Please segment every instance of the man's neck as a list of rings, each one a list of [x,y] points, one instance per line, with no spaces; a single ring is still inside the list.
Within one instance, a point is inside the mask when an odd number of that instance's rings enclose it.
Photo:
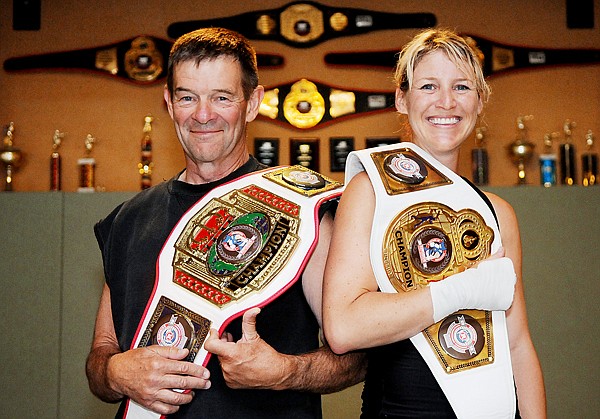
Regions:
[[[203,184],[213,182],[221,179],[229,175],[247,162],[249,158],[249,154],[245,154],[234,160],[228,161],[224,165],[224,162],[208,162],[199,164],[189,161],[187,163],[186,168],[179,177],[178,180],[191,184]]]

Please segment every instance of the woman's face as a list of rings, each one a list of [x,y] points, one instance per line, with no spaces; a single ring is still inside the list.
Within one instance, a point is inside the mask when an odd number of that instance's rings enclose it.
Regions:
[[[397,89],[396,106],[400,113],[407,114],[413,133],[413,142],[434,156],[438,157],[454,152],[458,152],[459,147],[468,137],[473,130],[483,106],[482,102],[476,90],[475,76],[464,69],[459,68],[441,51],[434,51],[423,57],[414,70],[412,87],[405,93]]]

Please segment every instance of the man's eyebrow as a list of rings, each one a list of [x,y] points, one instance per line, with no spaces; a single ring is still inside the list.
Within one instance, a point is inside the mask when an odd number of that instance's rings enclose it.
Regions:
[[[174,90],[174,92],[188,92],[193,93],[193,91],[191,89],[183,87],[176,87]]]
[[[223,93],[234,96],[236,95],[236,92],[229,89],[223,88],[219,89],[214,89],[213,92],[218,93]]]

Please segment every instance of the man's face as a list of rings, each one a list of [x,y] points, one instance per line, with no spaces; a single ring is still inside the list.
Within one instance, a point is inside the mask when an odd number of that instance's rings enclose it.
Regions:
[[[262,96],[263,90],[259,86],[247,101],[244,97],[241,82],[241,69],[239,63],[230,57],[225,56],[210,60],[205,60],[198,65],[193,61],[188,61],[177,64],[173,70],[173,96],[171,97],[166,87],[164,94],[169,112],[173,120],[178,138],[184,150],[188,164],[192,163],[199,166],[207,163],[221,169],[240,159],[245,162],[247,151],[245,139],[246,123],[251,121],[256,117]]]

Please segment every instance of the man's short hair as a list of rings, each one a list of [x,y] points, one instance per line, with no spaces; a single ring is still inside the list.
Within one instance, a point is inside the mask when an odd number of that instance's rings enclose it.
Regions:
[[[239,63],[242,71],[242,87],[245,99],[248,100],[254,90],[258,85],[258,76],[256,54],[254,49],[246,38],[237,32],[228,29],[211,27],[199,29],[183,35],[177,39],[171,49],[168,63],[167,76],[167,85],[170,95],[173,96],[173,72],[176,65],[182,62],[192,60],[198,65],[203,61],[216,59],[223,56],[230,56]]]

